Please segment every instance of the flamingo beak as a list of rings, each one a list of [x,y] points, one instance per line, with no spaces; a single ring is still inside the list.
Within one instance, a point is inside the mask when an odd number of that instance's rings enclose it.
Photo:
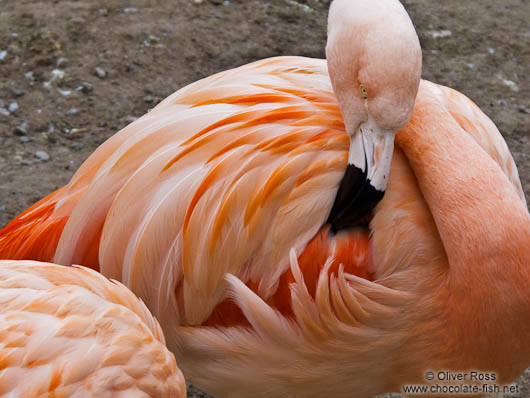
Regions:
[[[381,200],[386,189],[393,151],[395,132],[379,128],[372,118],[360,125],[359,129],[350,139],[348,166],[339,188],[327,222],[331,224],[331,230],[336,233],[340,230],[368,224],[369,220],[367,218],[375,207]]]

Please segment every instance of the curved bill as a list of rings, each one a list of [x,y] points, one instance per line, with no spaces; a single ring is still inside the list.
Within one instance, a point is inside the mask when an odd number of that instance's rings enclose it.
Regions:
[[[327,222],[331,224],[331,228],[333,232],[362,225],[367,225],[369,221],[367,217],[383,197],[387,184],[393,152],[395,132],[380,129],[374,121],[371,119],[361,125],[359,129],[350,139],[350,145],[348,166],[339,188]]]

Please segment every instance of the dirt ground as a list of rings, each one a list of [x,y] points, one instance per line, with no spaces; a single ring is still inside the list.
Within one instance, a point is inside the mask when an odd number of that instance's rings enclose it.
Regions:
[[[330,0],[141,0],[74,1],[0,0],[0,227],[29,205],[67,182],[77,168],[99,144],[178,88],[210,74],[266,57],[281,55],[324,57],[327,11]],[[526,0],[403,0],[418,31],[424,53],[424,78],[458,89],[474,100],[495,122],[506,139],[514,155],[527,197],[530,192],[530,44],[530,2]],[[528,378],[521,379],[519,397],[528,397]],[[190,396],[202,396],[197,392],[191,392]]]

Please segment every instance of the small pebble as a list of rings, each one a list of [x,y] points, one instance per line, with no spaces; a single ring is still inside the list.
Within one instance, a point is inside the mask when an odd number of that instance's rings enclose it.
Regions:
[[[94,71],[96,76],[101,79],[103,79],[105,78],[107,74],[106,74],[105,70],[98,66],[99,67],[96,67]]]
[[[519,105],[518,108],[519,112],[526,114],[530,114],[530,108],[527,107],[523,105]]]
[[[13,38],[18,38],[18,33],[12,33],[11,36]]]
[[[54,124],[50,122],[48,126],[48,132],[53,133],[55,130]]]
[[[470,69],[473,69],[475,65],[472,63],[467,63],[467,67]]]
[[[10,114],[10,113],[6,108],[2,107],[0,107],[0,116],[8,117]]]
[[[4,60],[7,54],[7,51],[5,50],[1,50],[0,53],[0,61]]]
[[[154,96],[150,95],[147,95],[143,97],[144,102],[148,103],[152,103],[155,102],[156,98]]]
[[[58,91],[61,95],[65,96],[69,96],[71,94],[71,90],[66,90],[58,89]]]
[[[16,135],[21,136],[27,135],[27,131],[28,125],[27,121],[23,121],[20,125],[16,126],[14,132]]]
[[[131,7],[127,7],[129,8],[124,8],[123,12],[124,11],[126,13],[135,13],[137,12],[137,8]]]
[[[39,160],[43,162],[46,162],[50,160],[50,155],[44,151],[36,151],[35,153],[35,157]]]
[[[492,48],[488,48],[488,53],[491,55],[495,54],[495,50]]]
[[[298,1],[292,0],[285,0],[286,2],[292,6],[293,6],[297,7],[301,9],[305,12],[313,12],[314,10],[312,8],[305,4],[299,3]]]
[[[33,71],[29,71],[25,73],[25,77],[29,80],[32,81],[34,80],[34,76]]]
[[[71,144],[71,148],[77,151],[78,150],[82,149],[85,146],[81,143],[79,142],[75,142]]]
[[[26,143],[34,140],[32,139],[34,138],[26,136],[22,136],[18,138],[21,143]]]
[[[1,205],[0,208],[0,213],[3,212],[5,212],[6,208],[6,205]]]
[[[149,35],[145,41],[144,39],[144,45],[149,47],[149,46],[158,44],[160,42],[160,38],[157,38],[159,37],[153,35]]]
[[[498,102],[496,103],[503,106],[507,105],[507,104],[506,100],[502,99],[499,99],[495,102]]]
[[[68,110],[67,109],[66,115],[70,116],[74,116],[78,114],[79,112],[80,111],[76,108],[72,108]]]
[[[50,82],[55,80],[56,79],[63,79],[65,74],[64,70],[60,69],[53,69],[51,73],[51,77]]]
[[[44,139],[48,142],[52,143],[52,144],[57,142],[57,139],[54,133],[50,132],[51,133],[46,132],[44,132],[41,134]]]
[[[12,89],[12,92],[15,97],[20,97],[24,95],[26,93],[22,91],[17,89]]]
[[[18,111],[19,107],[17,102],[12,102],[11,104],[10,102],[8,109],[10,113],[16,113],[14,112]]]
[[[98,10],[99,14],[103,16],[108,16],[108,9],[106,8],[102,8]]]
[[[452,32],[449,30],[431,30],[426,33],[435,39],[439,38],[443,38],[448,37],[452,35]]]
[[[67,65],[68,61],[68,59],[64,57],[61,57],[57,59],[56,64],[57,67],[65,67]]]
[[[519,92],[520,90],[519,86],[513,81],[508,79],[506,79],[501,76],[499,76],[499,79],[511,90],[515,92]]]
[[[87,93],[91,91],[92,91],[93,87],[91,83],[87,82],[83,82],[81,85],[77,86],[75,90],[86,94]]]
[[[138,117],[130,115],[129,115],[125,117],[124,118],[123,120],[128,123],[131,123],[137,120],[138,118]]]

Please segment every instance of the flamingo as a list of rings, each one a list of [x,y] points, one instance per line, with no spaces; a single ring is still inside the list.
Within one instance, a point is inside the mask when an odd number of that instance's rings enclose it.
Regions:
[[[161,397],[186,397],[184,379],[176,364],[174,356],[167,350],[163,333],[158,323],[145,306],[133,293],[120,283],[110,281],[95,271],[81,267],[66,267],[48,263],[2,260],[0,264],[0,397],[7,397]]]
[[[170,348],[187,378],[200,387],[221,397],[317,397],[330,395],[365,397],[389,391],[402,391],[404,385],[430,382],[422,378],[427,370],[465,372],[473,369],[494,372],[496,383],[509,383],[530,364],[530,337],[525,324],[530,311],[526,257],[530,240],[528,213],[514,160],[495,125],[463,94],[421,79],[421,47],[407,12],[397,0],[334,0],[329,10],[327,61],[293,56],[266,59],[208,77],[177,91],[140,119],[123,129],[98,148],[74,175],[70,183],[29,208],[0,231],[0,257],[27,258],[88,266],[124,283],[144,301],[162,325]]]

